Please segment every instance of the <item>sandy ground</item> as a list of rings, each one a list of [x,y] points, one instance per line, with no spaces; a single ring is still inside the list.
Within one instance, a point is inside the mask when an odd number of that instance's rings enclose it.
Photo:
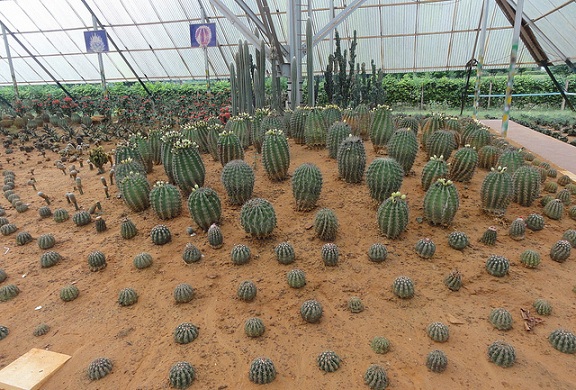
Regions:
[[[380,236],[375,216],[378,204],[370,198],[366,183],[349,185],[338,179],[336,160],[328,159],[326,150],[309,150],[290,141],[291,157],[290,172],[306,161],[320,166],[324,181],[319,207],[333,208],[341,224],[336,241],[341,253],[339,266],[324,267],[320,254],[322,243],[310,228],[316,212],[295,212],[290,181],[271,182],[251,149],[244,159],[257,167],[254,196],[272,201],[279,222],[272,238],[259,241],[248,236],[239,224],[240,207],[228,205],[220,177],[222,167],[205,154],[206,185],[217,191],[223,203],[222,231],[225,245],[216,251],[209,246],[204,231],[189,237],[186,227],[195,226],[186,209],[178,219],[162,222],[151,209],[140,213],[131,212],[120,198],[106,199],[97,173],[85,167],[80,169],[85,194],[75,194],[83,210],[100,200],[108,230],[98,234],[93,225],[77,228],[71,220],[58,224],[51,219],[40,219],[37,210],[45,203],[27,183],[33,168],[38,189],[52,197],[52,210],[63,207],[74,213],[63,194],[74,189],[71,179],[53,166],[58,156],[48,152],[49,161],[35,152],[0,156],[3,169],[16,172],[16,191],[31,209],[19,215],[4,198],[0,199],[10,221],[36,238],[43,233],[53,233],[58,241],[54,249],[64,257],[58,265],[47,269],[40,268],[41,251],[35,242],[16,247],[15,235],[0,236],[0,267],[10,276],[0,286],[13,283],[22,290],[18,298],[0,304],[0,324],[9,327],[10,333],[0,344],[0,367],[5,366],[32,348],[44,348],[73,356],[42,388],[46,390],[77,389],[169,389],[168,372],[175,361],[189,361],[198,373],[192,389],[260,389],[247,378],[250,362],[261,355],[272,359],[279,375],[268,389],[362,389],[364,371],[374,362],[386,368],[392,389],[576,389],[576,357],[557,352],[546,338],[557,327],[576,331],[576,253],[563,264],[553,262],[547,254],[566,229],[575,229],[576,223],[566,216],[560,221],[547,220],[544,231],[528,232],[524,241],[515,241],[508,237],[508,224],[517,217],[543,211],[539,203],[527,209],[512,203],[502,220],[484,215],[479,206],[479,189],[487,171],[478,170],[470,184],[457,183],[462,203],[451,228],[434,227],[420,220],[424,193],[419,182],[426,155],[420,151],[412,175],[405,177],[401,191],[407,195],[410,209],[409,228],[397,241]],[[530,332],[525,330],[519,309],[529,309],[536,298],[549,299],[554,311]],[[497,339],[513,344],[518,359],[511,368],[500,368],[487,359],[487,347]],[[114,362],[112,374],[91,383],[85,371],[92,360],[103,355]],[[485,272],[485,262],[490,254],[505,255],[511,262],[510,274],[500,279]],[[392,281],[401,274],[411,277],[417,286],[414,299],[396,299],[391,290]],[[514,325],[510,331],[498,331],[487,321],[492,308],[503,307],[513,313]],[[324,307],[323,319],[317,324],[304,323],[298,310],[307,299],[317,299]],[[182,322],[192,322],[200,328],[199,338],[182,346],[173,342],[173,329]],[[339,371],[328,374],[319,370],[315,358],[324,350],[333,350],[344,360]],[[439,348],[449,357],[448,369],[439,375],[425,367],[427,353]],[[296,262],[288,266],[277,263],[273,248],[282,241],[290,241],[296,249]],[[151,227],[165,222],[173,234],[172,242],[163,246],[153,246],[149,234]],[[254,255],[250,263],[238,267],[231,262],[230,249],[239,242],[248,245]],[[438,320],[449,326],[450,338],[446,343],[435,343],[426,334],[427,325]],[[249,279],[255,281],[259,292],[254,302],[242,302],[235,297],[239,282]],[[196,298],[188,304],[176,304],[172,296],[175,286],[186,281],[196,289]],[[255,340],[244,335],[244,320],[255,315],[263,319],[267,332]],[[430,237],[438,247],[433,259],[423,260],[415,254],[414,245],[422,237]],[[107,254],[108,268],[96,273],[88,271],[87,254],[97,249]],[[450,231],[464,231],[471,238],[471,246],[461,251],[451,249],[446,242]],[[298,291],[287,286],[285,274],[294,267],[305,270],[308,284]],[[389,250],[388,260],[379,264],[368,261],[367,249],[375,242],[383,242]],[[543,255],[539,269],[523,268],[518,255],[528,247]],[[464,286],[459,292],[448,291],[442,280],[454,267],[463,273]],[[120,220],[127,214],[136,224],[140,233],[131,240],[123,240],[119,233]],[[186,266],[180,255],[189,241],[204,253],[201,262]],[[122,308],[117,302],[118,292],[125,287],[133,287],[139,294],[138,304]],[[370,349],[370,339],[383,335],[391,341],[391,352],[380,356]],[[498,226],[498,242],[493,248],[476,241],[490,225]],[[139,271],[132,265],[133,256],[144,251],[153,255],[153,266]],[[60,301],[59,289],[74,282],[80,290],[79,298],[71,302]],[[351,296],[360,296],[367,309],[354,315],[346,307]],[[33,329],[42,322],[52,327],[45,336],[33,337]],[[162,166],[155,166],[149,182],[166,178]],[[366,146],[369,164],[376,157],[369,142]]]

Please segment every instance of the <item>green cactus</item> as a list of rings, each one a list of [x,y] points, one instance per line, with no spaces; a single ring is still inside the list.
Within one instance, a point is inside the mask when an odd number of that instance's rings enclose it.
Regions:
[[[0,283],[4,282],[7,278],[8,277],[6,272],[2,269],[0,269]]]
[[[41,219],[47,218],[52,216],[52,212],[49,206],[43,206],[38,209],[38,212]]]
[[[206,170],[200,154],[197,145],[186,139],[182,139],[174,143],[172,147],[172,175],[176,184],[180,187],[184,194],[189,194],[195,186],[203,187],[204,183]]]
[[[501,277],[505,276],[508,272],[510,264],[508,259],[503,256],[495,255],[490,255],[485,265],[486,270],[489,274],[497,277]]]
[[[424,216],[431,224],[435,225],[448,226],[452,223],[459,206],[459,196],[456,188],[452,181],[443,179],[439,179],[429,187],[424,198]]]
[[[479,242],[480,242],[486,245],[493,246],[495,245],[497,237],[497,230],[495,226],[490,226],[483,234],[479,240]]]
[[[550,254],[550,258],[554,261],[561,263],[565,262],[569,257],[571,253],[571,245],[569,241],[565,240],[559,240],[551,247]]]
[[[221,232],[221,230],[217,224],[212,224],[209,228],[207,234],[208,241],[210,246],[214,249],[218,249],[222,247],[223,245],[223,236]]]
[[[173,364],[169,372],[169,378],[170,386],[177,389],[186,389],[191,386],[196,378],[196,373],[195,368],[188,362],[183,361]]]
[[[188,303],[194,298],[195,294],[195,290],[190,284],[184,283],[179,283],[175,288],[173,294],[174,299],[176,303]]]
[[[388,352],[390,347],[390,343],[389,340],[382,336],[376,336],[371,340],[370,345],[371,348],[375,353],[380,354],[384,354]]]
[[[339,256],[339,250],[336,244],[332,243],[327,243],[322,246],[321,251],[321,256],[325,266],[335,266],[338,264]]]
[[[561,200],[557,199],[553,199],[544,206],[544,210],[543,211],[546,216],[554,220],[558,220],[562,219],[563,215],[564,215],[565,207]]]
[[[338,220],[333,210],[326,208],[321,208],[316,214],[314,224],[314,229],[316,234],[321,240],[326,241],[334,241],[336,237],[339,225]]]
[[[98,380],[103,378],[112,372],[113,362],[109,358],[101,357],[92,361],[89,365],[87,370],[88,378],[93,381]]]
[[[366,104],[360,103],[352,110],[355,124],[353,127],[353,135],[360,137],[363,141],[368,140],[371,134],[371,122],[372,115],[369,106]],[[390,118],[390,123],[392,127],[390,134],[391,135],[394,130],[392,121]],[[386,145],[387,139],[384,142]]]
[[[496,166],[503,167],[507,167],[508,173],[513,174],[519,168],[524,165],[524,159],[521,152],[518,150],[512,149],[508,149],[503,152],[498,159]]]
[[[351,127],[347,123],[342,121],[338,121],[333,123],[328,129],[326,139],[326,143],[328,151],[328,154],[330,158],[336,159],[338,154],[338,150],[342,141],[348,137],[352,132]]]
[[[390,107],[385,105],[379,105],[371,111],[372,120],[369,126],[369,137],[375,152],[386,148],[392,138],[395,131],[394,124],[392,118],[392,111]],[[411,150],[413,142],[411,138],[402,138],[411,144],[404,146]],[[400,144],[395,140],[396,147],[401,148]],[[417,142],[414,131],[412,133],[416,142],[416,149],[417,147]],[[399,153],[403,154],[404,150]]]
[[[149,131],[147,139],[148,141],[149,147],[151,154],[151,159],[154,165],[158,165],[162,163],[161,156],[162,141],[161,139],[163,131],[159,129],[153,129]]]
[[[92,218],[88,211],[82,210],[75,213],[72,218],[74,223],[79,227],[87,225],[91,223],[92,222]]]
[[[119,292],[118,303],[122,306],[130,306],[138,302],[138,295],[136,291],[134,289],[130,288],[124,288]]]
[[[122,219],[120,229],[121,237],[124,239],[130,239],[136,236],[137,234],[137,229],[135,225],[129,218],[126,217]]]
[[[320,369],[325,372],[335,372],[340,367],[341,361],[340,357],[333,351],[328,350],[321,353],[317,358],[317,363]]]
[[[225,129],[222,125],[218,123],[213,123],[208,126],[207,141],[207,147],[209,152],[211,156],[214,161],[219,161],[219,155],[218,144],[219,134]]]
[[[263,321],[257,317],[248,318],[245,322],[244,327],[245,334],[249,337],[259,337],[264,334],[265,330],[265,326]]]
[[[136,255],[133,260],[133,265],[138,269],[143,269],[147,268],[151,266],[153,262],[153,258],[152,255],[146,252],[143,252]]]
[[[265,116],[261,117],[259,126],[258,131],[255,130],[256,120],[254,122],[252,134],[252,138],[253,144],[257,152],[260,153],[263,141],[264,135],[268,130],[272,129],[276,129],[281,130],[285,133],[285,125],[284,120],[281,114],[278,111],[274,110],[272,111],[268,111]]]
[[[293,246],[288,242],[282,242],[276,246],[274,250],[277,258],[278,262],[285,265],[293,263],[295,259],[295,252]]]
[[[452,291],[457,291],[461,288],[462,284],[462,275],[457,269],[453,270],[446,276],[444,280],[444,284]]]
[[[301,288],[305,286],[306,284],[305,272],[303,270],[297,269],[293,269],[288,272],[286,276],[288,285],[292,288]]]
[[[46,324],[43,323],[36,326],[33,332],[33,335],[36,337],[40,337],[47,334],[50,330],[50,326]]]
[[[552,193],[556,193],[558,190],[558,184],[554,182],[546,182],[543,189],[545,192]]]
[[[150,185],[144,176],[139,173],[131,172],[125,177],[119,185],[120,190],[124,201],[132,211],[139,212],[147,209],[150,205],[149,195],[150,191]]]
[[[257,288],[254,282],[250,281],[251,280],[248,280],[241,282],[238,288],[237,292],[237,296],[240,300],[244,301],[249,302],[254,300],[257,294]]]
[[[557,183],[562,186],[566,186],[573,183],[573,182],[570,176],[566,175],[562,175],[557,179]]]
[[[328,127],[324,117],[320,108],[313,108],[307,113],[304,128],[304,140],[307,147],[312,148],[326,147]]]
[[[436,246],[432,240],[428,238],[423,238],[418,241],[415,246],[415,250],[418,255],[422,258],[427,259],[432,258],[436,250]]]
[[[396,160],[401,166],[405,175],[408,175],[411,171],[413,165],[418,151],[418,143],[416,135],[413,131],[407,128],[401,128],[394,132],[388,142],[387,147],[388,155]]]
[[[366,155],[364,145],[362,139],[356,136],[351,135],[344,139],[341,143],[338,150],[338,154],[337,158],[339,177],[348,183],[360,183],[364,175],[364,171],[366,164]]]
[[[219,134],[217,144],[219,160],[222,166],[225,166],[229,161],[236,160],[244,160],[244,151],[242,146],[238,137],[234,132],[224,131]]]
[[[175,183],[175,179],[173,175],[173,146],[179,141],[183,140],[183,136],[181,132],[173,130],[164,132],[161,138],[161,160],[166,174],[170,183]]]
[[[522,240],[525,238],[526,224],[523,218],[519,217],[511,223],[509,229],[509,235],[512,239],[517,240]]]
[[[472,132],[466,137],[466,143],[475,148],[479,150],[485,146],[490,145],[492,141],[492,134],[488,128],[483,126]]]
[[[561,329],[557,329],[552,332],[548,337],[550,344],[557,350],[563,353],[570,354],[576,354],[576,335],[568,330]]]
[[[489,215],[497,216],[498,217],[504,215],[513,195],[513,183],[511,175],[507,171],[505,167],[498,166],[498,169],[493,169],[488,173],[483,181],[481,189],[481,199],[483,211]]]
[[[554,199],[551,195],[546,195],[542,197],[541,197],[540,201],[540,205],[544,207],[551,201]]]
[[[450,247],[454,249],[461,250],[465,248],[469,245],[469,239],[467,235],[463,232],[453,232],[449,234],[448,239],[448,243]]]
[[[364,375],[364,383],[372,390],[383,390],[387,388],[389,383],[389,378],[388,380],[387,374],[384,368],[376,364],[372,364],[367,370]]]
[[[98,173],[100,174],[104,173],[104,169],[103,167],[108,161],[108,154],[104,151],[102,146],[99,146],[89,150],[88,156],[91,163],[98,168]]]
[[[541,257],[539,253],[534,250],[528,249],[521,253],[520,258],[521,263],[527,268],[537,268],[541,261]]]
[[[99,271],[103,269],[107,266],[106,257],[104,253],[100,251],[92,251],[92,252],[88,254],[87,261],[89,268],[91,272],[95,272]]]
[[[11,223],[10,223],[0,226],[0,232],[3,236],[7,236],[11,234],[12,234],[18,230],[18,228],[15,224]]]
[[[130,160],[141,166],[137,169],[141,169],[146,173],[146,164],[140,152],[136,143],[129,141],[127,141],[120,144],[116,145],[116,148],[114,157],[115,157],[114,161],[117,166],[126,160]]]
[[[95,229],[98,234],[107,230],[107,226],[105,220],[101,217],[103,216],[97,216],[94,221],[95,225]]]
[[[465,147],[456,151],[450,168],[449,176],[451,180],[459,182],[470,182],[478,164],[478,154],[475,149],[469,145],[466,145]]]
[[[174,341],[179,344],[187,344],[193,341],[198,337],[199,331],[198,327],[191,323],[185,322],[178,325],[175,329],[173,333]]]
[[[380,233],[390,239],[394,239],[400,236],[407,228],[409,217],[409,213],[408,206],[406,202],[406,196],[399,193],[400,192],[395,192],[378,207],[377,217]]]
[[[200,251],[197,247],[190,243],[187,243],[184,250],[182,254],[182,258],[185,263],[187,264],[191,264],[200,261],[202,255]]]
[[[535,168],[528,166],[522,166],[517,169],[513,176],[513,201],[523,206],[527,207],[531,206],[535,199],[537,199],[540,195],[540,175]]]
[[[147,176],[146,169],[140,163],[135,161],[131,158],[126,158],[128,159],[123,160],[114,166],[114,178],[116,181],[116,183],[121,183],[124,178],[131,172],[137,172],[141,174],[145,177]]]
[[[499,366],[504,367],[508,367],[512,366],[515,362],[516,357],[515,350],[512,345],[505,343],[501,341],[497,341],[488,346],[488,356],[489,360]]]
[[[225,129],[235,134],[238,138],[243,149],[247,149],[250,145],[251,133],[251,127],[252,119],[249,114],[243,113],[239,113],[239,114],[230,118],[226,124]]]
[[[561,190],[556,194],[556,199],[557,199],[561,200],[564,205],[564,206],[568,207],[571,203],[571,194],[569,190],[565,188]]]
[[[270,236],[276,226],[276,214],[272,205],[268,200],[261,198],[252,198],[242,206],[240,214],[240,222],[246,233],[250,234],[254,237],[258,239],[266,238]]]
[[[402,184],[404,175],[404,171],[399,163],[395,159],[386,157],[379,157],[374,159],[367,169],[366,177],[366,181],[370,192],[370,196],[378,202],[382,202],[391,196],[391,194],[397,192],[400,188]]]
[[[44,253],[43,253],[40,258],[40,264],[42,268],[48,268],[53,266],[57,264],[62,258],[62,257],[58,252],[52,251],[48,251]]]
[[[330,127],[335,123],[341,121],[342,121],[342,113],[340,109],[337,105],[331,104],[323,107],[322,113],[325,119],[327,126]]]
[[[150,236],[153,244],[158,245],[163,245],[169,243],[172,239],[171,233],[169,229],[166,225],[161,224],[154,226],[151,230]]]
[[[15,285],[13,284],[10,284],[0,287],[0,302],[5,302],[10,300],[16,297],[20,293],[20,289]]]
[[[404,299],[408,299],[413,297],[415,292],[414,286],[414,282],[408,277],[404,276],[398,276],[394,281],[392,286],[393,292],[397,297]]]
[[[19,246],[25,245],[31,242],[33,239],[30,233],[26,232],[20,232],[16,237],[16,244]]]
[[[247,163],[242,160],[232,160],[227,163],[222,170],[221,179],[223,185],[227,193],[230,203],[234,205],[241,205],[251,198],[253,192],[255,180],[255,175],[253,169]]]
[[[562,239],[567,241],[571,244],[572,248],[576,248],[576,230],[572,229],[569,229],[563,233]]]
[[[490,145],[486,145],[479,149],[478,154],[478,167],[489,170],[497,166],[496,165],[501,153],[501,149],[497,148],[496,146]]]
[[[435,156],[443,156],[447,159],[451,156],[452,152],[457,148],[454,133],[448,130],[437,130],[431,134],[427,140],[426,146],[426,150],[428,154],[428,158]]]
[[[427,191],[432,183],[436,182],[440,178],[446,178],[448,175],[448,165],[445,161],[443,156],[438,157],[433,155],[424,167],[422,171],[421,183],[423,191]]]
[[[149,194],[149,198],[151,206],[158,218],[165,220],[175,218],[181,214],[182,206],[182,200],[180,192],[176,186],[164,181],[157,181],[154,185]]]
[[[290,132],[296,144],[305,144],[305,128],[308,116],[312,110],[310,107],[297,107],[294,111],[290,119]]]
[[[60,290],[60,294],[59,295],[61,300],[65,302],[69,302],[75,300],[79,295],[79,289],[74,285],[67,285]]]
[[[427,356],[426,365],[429,370],[433,372],[440,373],[446,370],[448,362],[447,358],[444,352],[439,350],[432,350]]]
[[[248,246],[241,244],[235,244],[231,251],[231,259],[233,264],[237,265],[241,265],[246,264],[250,261],[251,257],[251,252]]]
[[[496,329],[501,330],[511,330],[513,323],[513,319],[511,313],[507,310],[503,308],[496,308],[491,311],[489,317],[489,321]]]
[[[534,307],[536,312],[540,315],[546,316],[550,315],[552,311],[552,307],[550,303],[547,301],[543,299],[538,299],[534,301],[533,306]]]
[[[568,214],[572,220],[576,220],[576,206],[573,206],[569,209]]]
[[[285,180],[288,176],[288,169],[290,165],[290,154],[288,142],[286,137],[282,131],[277,129],[269,129],[264,135],[262,146],[262,161],[266,172],[269,179],[273,181],[280,181]]]
[[[308,300],[304,302],[301,306],[300,311],[301,316],[306,322],[311,323],[315,323],[319,322],[322,317],[323,313],[323,308],[321,304],[317,300],[311,299],[313,300]]]
[[[539,214],[531,213],[526,219],[526,227],[533,231],[538,231],[543,229],[545,224],[545,221],[543,217]]]
[[[386,247],[384,244],[380,243],[375,243],[370,246],[370,247],[368,251],[368,256],[370,260],[370,261],[378,263],[385,261],[387,257],[388,252]]]
[[[276,370],[273,363],[269,358],[264,357],[255,358],[251,363],[249,371],[249,380],[256,384],[266,384],[270,383],[275,380],[276,374]]]
[[[548,168],[547,171],[547,177],[554,178],[558,177],[557,176],[557,170],[553,168]]]
[[[449,330],[448,326],[440,322],[433,322],[427,326],[426,330],[428,335],[433,341],[440,342],[444,342],[448,341],[449,335]]]
[[[198,188],[196,185],[192,190],[188,198],[187,204],[190,215],[196,224],[206,232],[212,224],[216,224],[220,222],[222,209],[220,200],[217,194],[213,189],[206,187],[202,187]]]
[[[309,211],[316,207],[316,204],[320,196],[322,185],[322,175],[320,169],[315,165],[311,163],[304,163],[295,169],[294,173],[291,180],[292,186],[292,192],[296,202],[296,211]]]

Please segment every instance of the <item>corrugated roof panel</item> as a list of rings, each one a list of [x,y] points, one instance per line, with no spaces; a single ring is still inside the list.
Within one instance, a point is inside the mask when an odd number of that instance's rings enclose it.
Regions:
[[[135,79],[134,75],[133,75],[128,66],[117,52],[109,52],[102,55],[104,68],[106,77],[107,78],[119,80]],[[97,61],[96,55],[90,55],[90,58],[94,58],[95,61]]]
[[[418,36],[416,42],[416,57],[419,58],[423,56],[427,56],[427,68],[432,68],[437,69],[445,66],[448,55],[449,42],[444,35],[436,34],[434,35],[426,35]]]
[[[390,36],[414,34],[416,23],[416,5],[408,5],[400,7],[398,6],[390,7],[382,7],[380,11],[382,23],[381,28],[383,36]]]
[[[116,0],[119,4],[126,12],[129,16],[129,20],[134,23],[138,24],[142,24],[156,22],[160,21],[153,8],[150,1],[134,0]]]
[[[454,68],[460,68],[464,69],[466,63],[472,58],[478,58],[478,53],[474,53],[472,52],[476,38],[476,32],[464,32],[462,33],[456,33],[453,35],[452,44],[450,55],[447,59],[446,63],[447,67]]]
[[[417,23],[417,29],[418,33],[424,33],[422,34],[437,32],[444,32],[451,31],[454,17],[455,17],[454,11],[456,10],[455,3],[456,2],[451,1],[447,2],[433,3],[428,4],[424,3],[417,4],[416,13],[418,18]]]
[[[414,53],[413,48],[415,44],[415,37],[411,36],[402,36],[400,37],[390,37],[383,40],[384,56],[382,67],[385,72],[391,72],[408,71],[413,68],[414,60]]]

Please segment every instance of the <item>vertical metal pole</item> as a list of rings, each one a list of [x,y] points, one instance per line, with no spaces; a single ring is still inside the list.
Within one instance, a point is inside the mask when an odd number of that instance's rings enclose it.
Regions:
[[[206,46],[204,46],[203,49],[204,55],[205,73],[206,81],[207,93],[210,94],[210,85],[209,66],[208,55]],[[205,10],[200,0],[198,2],[200,6],[203,23],[207,23],[207,18]]]
[[[16,80],[14,68],[11,55],[10,48],[8,42],[7,36],[7,32],[4,24],[0,22],[3,37],[5,46],[6,54],[8,60],[11,77],[12,78],[15,97],[17,99],[19,99],[19,94],[17,82]]]
[[[491,106],[491,97],[493,85],[493,83],[494,82],[490,81],[489,86],[488,97],[487,108],[489,109]]]
[[[334,1],[329,1],[329,8],[330,16],[330,20],[334,20],[335,18],[335,14]],[[334,35],[333,31],[330,32],[329,45],[329,52],[332,53],[334,52]]]
[[[301,100],[302,70],[302,43],[301,39],[302,35],[301,18],[301,0],[289,0],[288,4],[289,30],[290,59],[295,59],[290,66],[296,66],[296,72],[294,73],[291,69],[291,73],[296,75],[296,79],[291,81],[291,88],[295,88],[295,94],[290,94],[296,98],[294,105],[296,107],[300,106]]]
[[[484,0],[482,14],[481,30],[479,40],[480,40],[479,45],[477,60],[477,69],[475,87],[474,93],[473,114],[472,118],[476,119],[479,106],[480,85],[483,68],[485,49],[486,34],[490,0]]]
[[[102,54],[103,53],[99,52],[97,54],[101,79],[101,83],[103,92],[103,94],[105,97],[108,95],[107,90],[105,74],[103,62]],[[96,17],[92,14],[93,26],[94,30],[98,30],[98,23]]]
[[[568,93],[569,81],[567,78],[565,82],[565,86],[564,90]],[[565,110],[566,99],[565,101],[563,98],[561,105],[561,110]]]
[[[514,78],[516,70],[516,65],[519,41],[521,26],[524,0],[518,0],[516,5],[514,26],[510,59],[510,63],[508,71],[508,77],[502,122],[501,136],[506,138],[508,130],[510,109],[512,101],[512,93]]]

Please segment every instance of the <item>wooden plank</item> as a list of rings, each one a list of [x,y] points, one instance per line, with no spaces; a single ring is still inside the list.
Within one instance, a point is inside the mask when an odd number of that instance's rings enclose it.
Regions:
[[[7,366],[0,370],[0,390],[36,390],[67,361],[71,358],[71,356],[51,351],[41,349],[33,348]]]

